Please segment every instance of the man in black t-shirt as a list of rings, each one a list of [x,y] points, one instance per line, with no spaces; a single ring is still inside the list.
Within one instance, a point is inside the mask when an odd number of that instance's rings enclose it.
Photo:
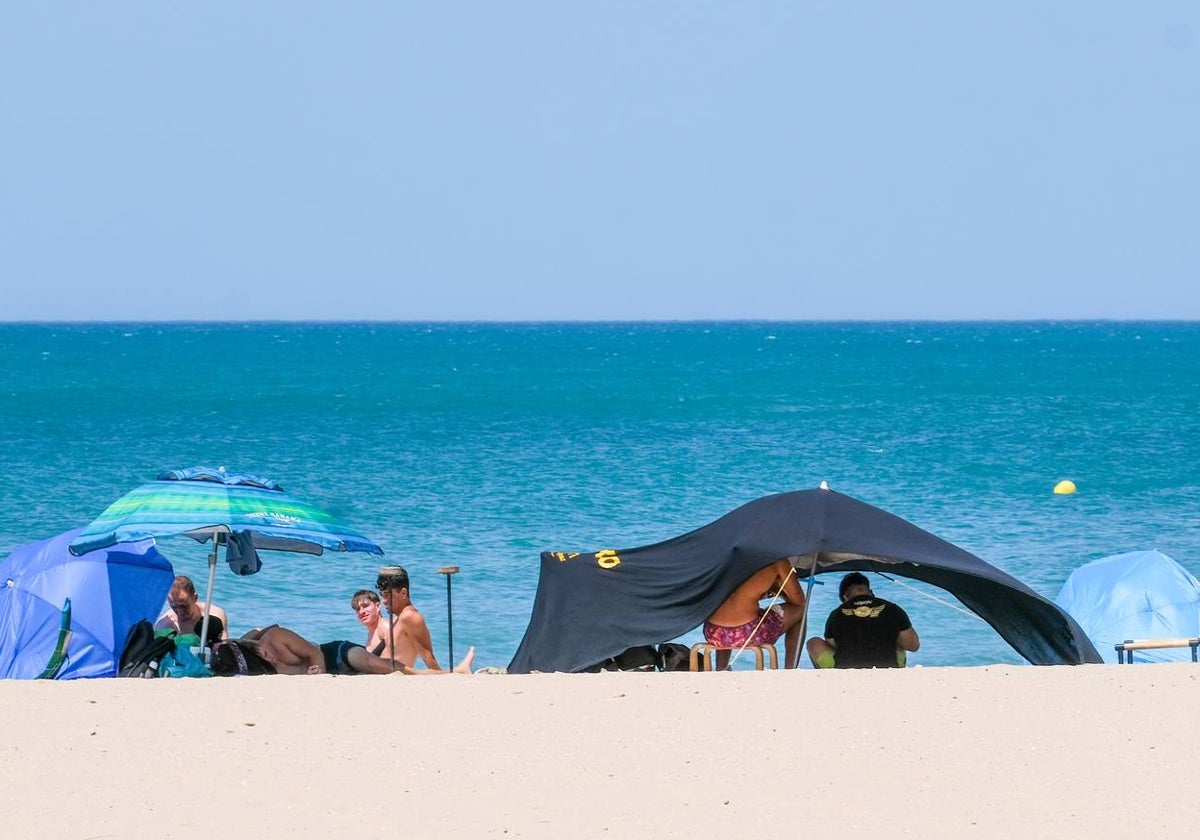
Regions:
[[[840,606],[831,612],[826,623],[824,638],[812,637],[807,644],[807,650],[815,666],[819,668],[849,668],[904,667],[907,653],[918,650],[920,641],[905,611],[897,605],[874,596],[866,575],[853,571],[844,577],[839,587]]]

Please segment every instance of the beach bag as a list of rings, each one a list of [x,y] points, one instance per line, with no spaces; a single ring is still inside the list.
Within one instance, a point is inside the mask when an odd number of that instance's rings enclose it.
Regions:
[[[159,665],[158,676],[180,678],[187,677],[212,677],[212,672],[199,656],[193,653],[192,647],[199,649],[199,637],[194,634],[183,634],[175,637],[175,647],[173,651],[164,656]]]
[[[690,671],[690,648],[686,645],[679,643],[661,643],[658,649],[658,667],[662,672],[675,671]]]
[[[587,667],[579,669],[576,673],[598,673],[602,671],[652,671],[657,669],[659,659],[658,653],[653,645],[646,645],[632,647],[619,654]]]
[[[659,660],[657,651],[653,645],[634,646],[620,654],[606,661],[602,666],[602,670],[611,671],[653,671],[657,669]]]
[[[175,650],[175,642],[173,633],[156,636],[152,624],[147,620],[143,619],[133,626],[128,633],[118,669],[117,677],[149,678],[158,677],[160,664],[164,657]]]

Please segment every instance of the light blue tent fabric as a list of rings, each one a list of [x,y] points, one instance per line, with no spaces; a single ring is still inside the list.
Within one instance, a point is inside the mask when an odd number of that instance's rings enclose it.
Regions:
[[[115,676],[120,656],[129,629],[141,619],[156,619],[175,576],[171,564],[150,541],[117,545],[77,557],[69,553],[68,545],[82,530],[76,529],[46,540],[22,545],[0,564],[0,678],[37,678],[55,651],[64,601],[71,601],[70,634],[66,649],[67,660],[56,676],[60,679]]]
[[[1111,555],[1084,565],[1072,572],[1055,601],[1080,624],[1106,662],[1118,662],[1115,645],[1128,640],[1200,637],[1200,581],[1170,557],[1156,550]],[[1190,648],[1137,651],[1138,662],[1191,661]]]

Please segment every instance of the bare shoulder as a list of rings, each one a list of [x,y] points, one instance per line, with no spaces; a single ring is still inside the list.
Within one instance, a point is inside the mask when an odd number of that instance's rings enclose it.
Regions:
[[[403,609],[399,617],[401,624],[408,628],[424,627],[426,622],[423,616],[416,607],[410,604]]]
[[[262,628],[255,628],[242,635],[240,639],[247,641],[260,641],[270,631],[280,629],[277,624],[272,624]]]
[[[276,624],[269,627],[272,635],[276,638],[286,640],[287,642],[306,641],[299,634],[289,628],[283,627]]]
[[[213,604],[210,609],[210,615],[218,617],[224,622],[226,622],[226,614],[222,607]],[[202,604],[200,608],[204,608]]]
[[[751,588],[761,590],[782,579],[787,573],[787,560],[776,560],[772,564],[764,566],[753,574],[746,583]]]

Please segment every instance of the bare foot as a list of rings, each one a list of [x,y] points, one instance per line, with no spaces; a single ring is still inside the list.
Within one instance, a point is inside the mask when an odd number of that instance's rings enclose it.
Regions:
[[[470,647],[467,653],[461,662],[453,668],[453,673],[466,674],[471,674],[472,670],[471,666],[474,659],[475,652],[473,647]]]

